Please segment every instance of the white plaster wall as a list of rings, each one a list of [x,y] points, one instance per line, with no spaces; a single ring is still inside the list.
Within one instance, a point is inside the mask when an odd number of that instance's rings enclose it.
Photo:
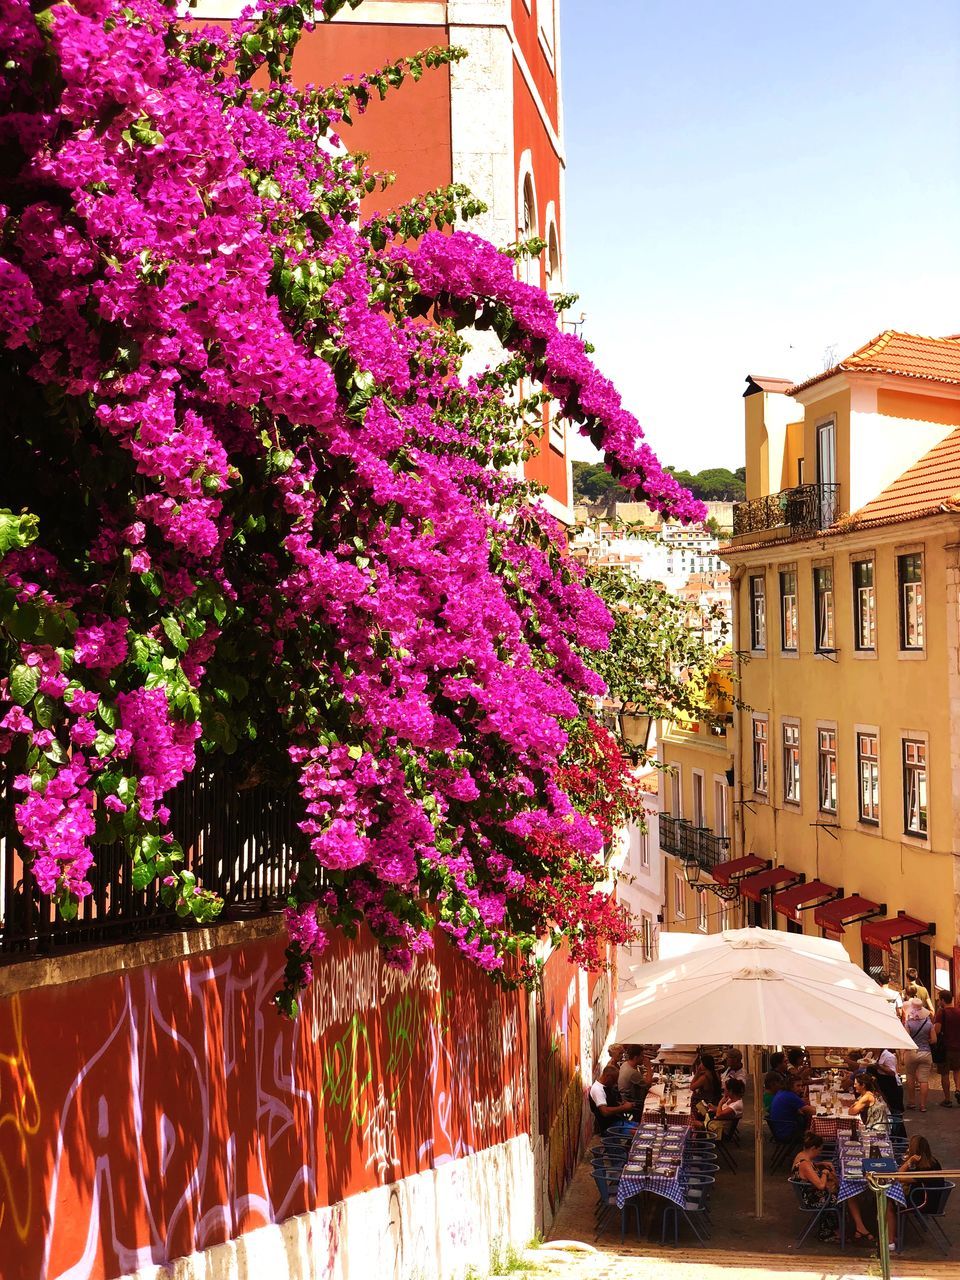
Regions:
[[[652,918],[655,940],[659,932],[657,918],[664,910],[663,858],[659,848],[658,809],[658,796],[645,796],[644,807],[648,836],[648,867],[642,867],[640,861],[641,832],[635,823],[626,828],[627,853],[622,870],[633,880],[622,880],[618,888],[618,897],[635,916],[647,915]],[[644,961],[642,939],[638,939],[636,943],[618,949],[618,985],[620,990],[631,985],[630,968]]]
[[[850,438],[851,478],[848,510],[854,512],[878,495],[935,445],[955,430],[956,426],[882,415],[875,412],[853,409],[850,416]]]
[[[335,1205],[252,1231],[235,1239],[164,1266],[142,1268],[119,1280],[459,1280],[471,1265],[486,1275],[494,1242],[524,1246],[534,1234],[536,1199],[533,1150],[528,1136],[521,1137],[417,1175],[354,1196]]]

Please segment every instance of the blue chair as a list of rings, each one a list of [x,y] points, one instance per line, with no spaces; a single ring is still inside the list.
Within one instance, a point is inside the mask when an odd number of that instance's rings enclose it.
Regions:
[[[605,1174],[601,1166],[594,1164],[592,1174],[600,1196],[600,1204],[596,1218],[597,1236],[605,1216],[610,1212],[617,1209],[616,1195],[619,1178],[613,1180]],[[633,1197],[625,1201],[620,1211],[621,1220],[620,1235],[621,1245],[624,1241],[628,1211],[635,1213],[638,1238],[640,1231],[640,1218],[638,1198]]]
[[[789,1178],[789,1184],[794,1190],[798,1206],[803,1213],[809,1216],[810,1220],[795,1243],[795,1248],[799,1248],[814,1227],[828,1214],[839,1214],[837,1202],[828,1200],[818,1204],[811,1204],[807,1202],[807,1194],[811,1188],[810,1184],[801,1179],[795,1178]]]
[[[662,1220],[661,1241],[666,1242],[668,1231],[668,1224],[672,1224],[674,1245],[679,1243],[679,1222],[682,1217],[700,1243],[705,1243],[710,1235],[708,1208],[708,1197],[692,1197],[688,1195],[682,1206],[670,1201],[665,1202]],[[702,1219],[700,1224],[696,1221]]]
[[[920,1237],[927,1236],[944,1256],[948,1256],[951,1248],[951,1242],[942,1225],[948,1201],[956,1184],[944,1179],[932,1177],[929,1185],[925,1183],[914,1183],[909,1188],[906,1209],[898,1207],[897,1220],[897,1243],[898,1251],[902,1250],[906,1225],[911,1225]]]

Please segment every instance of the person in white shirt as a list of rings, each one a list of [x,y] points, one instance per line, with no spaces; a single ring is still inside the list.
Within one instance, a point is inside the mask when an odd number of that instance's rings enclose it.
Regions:
[[[636,1104],[632,1102],[621,1103],[613,1105],[608,1102],[606,1087],[616,1088],[617,1076],[617,1069],[611,1062],[604,1070],[599,1079],[592,1084],[589,1091],[589,1096],[594,1105],[598,1130],[601,1134],[621,1117],[634,1110]]]
[[[885,1074],[897,1076],[898,1071],[898,1065],[896,1056],[892,1050],[885,1049],[880,1052],[876,1065],[878,1070]]]
[[[741,1051],[737,1049],[731,1049],[725,1054],[726,1067],[722,1075],[722,1079],[725,1083],[733,1079],[746,1083],[748,1073],[745,1068]]]

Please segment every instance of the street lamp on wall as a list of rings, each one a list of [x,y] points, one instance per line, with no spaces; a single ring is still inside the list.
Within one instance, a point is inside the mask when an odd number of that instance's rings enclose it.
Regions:
[[[739,895],[736,887],[732,885],[722,885],[712,881],[702,882],[702,865],[696,857],[688,856],[684,859],[683,868],[684,881],[699,893],[706,891],[711,892],[723,901],[731,901]]]

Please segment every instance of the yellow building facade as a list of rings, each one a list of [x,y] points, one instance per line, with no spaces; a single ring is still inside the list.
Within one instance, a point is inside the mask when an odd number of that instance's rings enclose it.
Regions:
[[[960,339],[925,339],[889,332],[818,376],[791,387],[776,379],[749,378],[745,401],[747,500],[735,510],[734,537],[722,553],[731,566],[738,707],[735,713],[733,831],[738,854],[771,862],[771,870],[735,878],[748,922],[841,938],[851,958],[876,975],[915,964],[927,985],[956,989],[960,835]]]
[[[663,931],[712,933],[740,925],[740,911],[736,898],[721,899],[707,887],[736,855],[734,837],[734,728],[729,665],[720,667],[712,680],[712,717],[708,720],[664,724],[660,731],[658,752],[663,771],[660,786],[659,846],[665,857],[663,885]]]

